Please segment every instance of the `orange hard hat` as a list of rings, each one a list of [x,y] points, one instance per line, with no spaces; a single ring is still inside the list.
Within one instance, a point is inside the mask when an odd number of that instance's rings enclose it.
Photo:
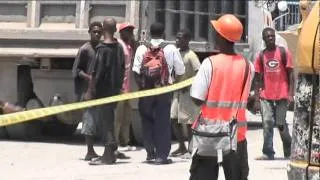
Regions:
[[[231,14],[226,14],[222,16],[217,20],[212,20],[210,21],[215,30],[224,38],[228,40],[228,41],[235,42],[240,40],[243,32],[243,28],[242,24],[239,19],[235,16]]]

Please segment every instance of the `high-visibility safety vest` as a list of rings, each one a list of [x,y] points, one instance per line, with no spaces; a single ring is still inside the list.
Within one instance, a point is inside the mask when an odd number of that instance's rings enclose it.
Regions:
[[[210,121],[229,121],[233,119],[237,113],[237,138],[238,142],[244,140],[246,136],[247,124],[245,112],[250,87],[251,73],[249,66],[248,71],[247,81],[243,87],[246,65],[245,59],[240,55],[231,55],[219,54],[210,57],[213,69],[212,70],[212,76],[210,84],[206,101],[202,106],[201,109],[203,119]],[[243,90],[243,94],[241,98],[241,96]]]

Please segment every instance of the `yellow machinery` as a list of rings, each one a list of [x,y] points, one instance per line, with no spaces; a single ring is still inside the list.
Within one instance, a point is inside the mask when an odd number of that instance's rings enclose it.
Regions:
[[[295,107],[291,151],[291,159],[288,165],[288,180],[320,180],[320,103],[319,82],[320,70],[319,47],[319,1],[300,1],[300,9],[302,16],[302,21],[296,32],[286,32],[280,33],[287,41],[292,52],[296,52],[295,57],[295,62],[297,75],[295,101]]]

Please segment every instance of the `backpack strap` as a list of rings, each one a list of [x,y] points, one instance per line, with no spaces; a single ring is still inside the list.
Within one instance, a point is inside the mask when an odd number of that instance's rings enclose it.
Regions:
[[[284,47],[280,46],[278,46],[280,50],[281,60],[285,68],[286,68],[287,63],[286,50]]]
[[[142,43],[142,44],[148,48],[148,49],[154,46],[150,43],[152,42],[146,41]],[[162,49],[165,48],[168,44],[169,43],[163,42],[162,42],[157,46]]]
[[[163,42],[158,45],[161,49],[163,49],[169,44],[165,42]]]
[[[239,98],[240,102],[241,102],[245,89],[249,74],[249,70],[250,66],[248,61],[247,60],[243,58],[243,59],[245,62],[245,70],[244,77],[242,85],[241,95],[240,96],[240,100]],[[238,114],[240,106],[240,104],[237,108],[237,110],[234,118],[236,118]]]
[[[283,64],[285,68],[287,64],[286,49],[284,47],[280,46],[278,46],[280,51],[281,61]],[[264,67],[263,59],[263,55],[265,51],[265,49],[261,51],[260,50],[259,57],[261,67]]]
[[[145,41],[141,44],[147,47],[148,49],[152,47],[152,46],[151,42],[147,41]]]
[[[264,64],[263,60],[264,60],[263,56],[265,51],[265,49],[264,49],[260,51],[259,54],[260,67],[261,67],[264,72]]]

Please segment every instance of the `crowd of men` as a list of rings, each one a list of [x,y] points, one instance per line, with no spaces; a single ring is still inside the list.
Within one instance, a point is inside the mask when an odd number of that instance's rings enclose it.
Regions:
[[[78,101],[108,97],[132,91],[130,84],[132,74],[140,90],[164,87],[194,77],[192,86],[173,92],[147,97],[140,98],[138,103],[142,126],[143,144],[146,151],[146,161],[158,165],[173,163],[169,157],[186,157],[192,159],[190,170],[190,180],[197,180],[218,179],[219,166],[224,167],[224,172],[226,180],[246,180],[249,172],[246,133],[247,129],[246,108],[250,91],[254,89],[254,107],[261,105],[264,141],[262,155],[255,159],[260,160],[274,160],[273,139],[273,127],[277,126],[279,130],[283,144],[285,158],[289,158],[291,139],[286,121],[286,114],[288,103],[293,100],[294,87],[292,58],[288,49],[275,45],[275,30],[269,27],[263,29],[262,36],[266,48],[257,54],[253,64],[235,51],[234,44],[241,39],[243,32],[243,25],[234,15],[226,14],[215,20],[210,21],[215,35],[215,47],[218,53],[204,59],[201,64],[195,52],[190,49],[189,44],[192,36],[187,29],[179,30],[176,36],[176,45],[167,44],[163,38],[165,29],[163,24],[156,22],[151,25],[149,31],[151,39],[138,45],[133,34],[135,26],[129,23],[118,24],[113,18],[106,17],[103,22],[92,22],[89,27],[90,41],[80,47],[73,66],[73,74],[75,85],[75,93]],[[83,114],[83,126],[81,132],[85,137],[87,152],[84,158],[91,165],[115,164],[117,158],[122,159],[131,158],[117,150],[118,146],[128,146],[129,142],[130,116],[131,107],[129,101],[116,102],[86,109]],[[98,155],[94,149],[94,141],[96,136],[100,136],[105,147],[102,155]],[[179,144],[179,148],[171,153],[171,124],[172,122]],[[8,112],[16,111],[14,106],[0,100],[1,108]],[[182,126],[187,125],[188,133],[188,149],[185,145]],[[116,31],[121,35],[119,39],[115,38]]]

